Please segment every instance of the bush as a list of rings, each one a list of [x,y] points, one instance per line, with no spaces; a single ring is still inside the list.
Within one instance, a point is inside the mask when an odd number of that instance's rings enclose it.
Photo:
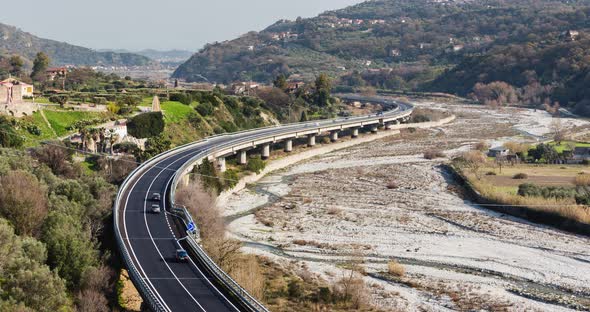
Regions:
[[[444,153],[442,151],[438,150],[429,150],[424,153],[424,158],[430,160],[438,158],[442,158],[446,157]]]
[[[490,171],[485,174],[488,176],[495,176],[498,174],[494,173],[496,172]]]
[[[174,93],[170,95],[170,100],[173,101],[179,102],[183,104],[188,105],[192,103],[192,97],[190,94],[182,93]]]
[[[518,173],[513,176],[513,179],[528,179],[528,174],[524,173]]]
[[[519,185],[518,195],[522,196],[535,197],[541,197],[546,199],[553,198],[559,199],[572,198],[576,197],[577,191],[572,188],[563,187],[545,186],[540,186],[529,183]]]
[[[590,174],[581,174],[576,177],[575,180],[574,184],[577,186],[590,186]]]
[[[60,104],[60,106],[62,106],[68,102],[69,98],[69,96],[65,95],[53,95],[49,97],[49,100],[51,103]]]
[[[266,164],[260,157],[256,157],[249,160],[247,165],[246,168],[248,170],[257,174],[259,174],[265,168]]]
[[[203,102],[205,103],[201,103],[196,107],[197,113],[198,111],[200,115],[205,116],[209,116],[213,114],[214,110],[214,109],[213,105],[207,102]]]
[[[405,272],[405,269],[401,264],[394,260],[392,260],[388,262],[388,273],[395,276],[400,277],[404,276]]]
[[[128,133],[133,136],[137,138],[146,138],[155,137],[159,135],[163,132],[165,124],[162,112],[151,112],[138,115],[130,119],[127,125]]]
[[[390,181],[387,185],[387,188],[390,189],[398,189],[399,187],[398,183],[394,181]]]

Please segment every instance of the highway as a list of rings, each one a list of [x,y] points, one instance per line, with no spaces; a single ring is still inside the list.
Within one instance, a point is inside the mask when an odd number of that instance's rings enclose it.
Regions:
[[[170,213],[172,202],[170,196],[174,179],[188,162],[200,157],[205,157],[223,148],[242,145],[246,142],[256,142],[264,139],[290,136],[294,138],[310,132],[320,133],[327,129],[338,127],[345,129],[350,126],[369,125],[405,117],[412,112],[412,106],[404,103],[394,103],[389,101],[392,107],[397,105],[396,109],[380,114],[314,122],[306,122],[266,128],[213,137],[166,152],[145,163],[133,172],[121,186],[114,208],[115,229],[120,251],[134,283],[145,300],[153,310],[162,311],[239,311],[248,310],[241,300],[221,286],[205,268],[198,259],[191,258],[188,263],[175,261],[175,252],[179,246],[178,239],[184,238],[176,225],[175,216]],[[159,204],[162,208],[162,214],[151,213],[151,207],[155,202],[150,199],[155,192],[162,194]]]

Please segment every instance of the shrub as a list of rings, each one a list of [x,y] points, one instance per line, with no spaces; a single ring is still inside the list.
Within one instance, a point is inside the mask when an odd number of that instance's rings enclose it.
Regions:
[[[400,277],[404,276],[405,272],[405,269],[401,264],[394,260],[392,260],[388,262],[388,273],[395,276]]]
[[[230,189],[237,185],[239,179],[238,174],[235,170],[227,170],[223,175],[223,181],[224,189]]]
[[[519,185],[518,195],[522,196],[537,197],[541,197],[546,199],[551,198],[561,199],[570,198],[574,198],[577,193],[575,189],[571,188],[564,187],[544,186],[540,186],[529,183]]]
[[[214,110],[214,109],[213,105],[207,102],[203,102],[205,103],[200,103],[196,108],[200,115],[205,116],[209,116],[213,114]]]
[[[574,183],[577,186],[590,186],[590,174],[583,174],[576,176]]]
[[[187,105],[191,104],[193,100],[191,95],[190,94],[182,93],[172,93],[174,94],[170,94],[170,100],[173,101],[179,102],[183,104]]]
[[[528,174],[524,173],[518,173],[513,176],[513,179],[528,179]]]
[[[288,294],[289,298],[298,299],[302,297],[304,293],[302,284],[299,280],[295,279],[294,279],[289,282],[288,287]]]
[[[498,174],[494,173],[496,172],[490,171],[485,174],[488,176],[495,176]]]
[[[390,189],[398,189],[399,187],[398,183],[394,181],[390,181],[389,183],[388,181],[387,188]]]
[[[266,164],[260,157],[256,157],[249,160],[247,165],[246,168],[248,170],[257,174],[259,174],[265,168]]]
[[[481,142],[476,143],[474,147],[475,150],[482,151],[487,151],[490,147],[490,146],[487,142],[483,141],[479,141]]]
[[[442,151],[438,150],[429,150],[424,153],[424,158],[430,160],[438,158],[444,158],[445,156],[445,155]]]
[[[163,132],[165,124],[162,112],[151,112],[138,115],[129,119],[127,126],[129,134],[137,138],[146,138],[155,137],[159,135]]]

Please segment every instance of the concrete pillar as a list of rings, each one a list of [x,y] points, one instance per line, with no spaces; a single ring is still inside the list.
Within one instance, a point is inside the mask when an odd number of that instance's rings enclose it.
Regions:
[[[308,146],[311,147],[315,146],[316,142],[316,136],[314,135],[309,135],[308,138]]]
[[[291,140],[287,140],[283,143],[285,144],[284,147],[284,151],[290,153],[288,152],[292,152],[293,148],[293,141]]]
[[[262,159],[268,159],[270,156],[270,144],[264,144],[262,147],[262,154],[261,152]]]
[[[400,120],[396,120],[393,122],[397,125],[401,124],[400,123]]]
[[[338,131],[332,131],[330,134],[330,138],[331,142],[336,142],[338,139]]]
[[[371,132],[373,133],[377,133],[378,131],[378,125],[371,125]]]
[[[246,165],[247,163],[247,151],[243,150],[238,152],[238,164],[242,165]]]
[[[387,130],[391,130],[393,126],[393,124],[391,123],[385,123],[385,129]]]
[[[359,135],[359,128],[355,127],[356,128],[352,128],[352,130],[351,137],[353,138],[357,138]]]
[[[219,172],[223,173],[224,172],[227,170],[226,165],[226,161],[225,157],[219,157],[217,160],[217,164]]]

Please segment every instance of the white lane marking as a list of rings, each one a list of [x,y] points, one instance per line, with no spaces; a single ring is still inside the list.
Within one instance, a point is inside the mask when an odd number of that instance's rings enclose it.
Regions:
[[[216,290],[220,296],[221,295],[237,312],[241,311],[229,300],[227,298],[215,285],[211,283],[211,281],[207,278],[205,278],[212,288]],[[166,210],[166,194],[171,183],[174,177],[173,175],[172,178],[168,180],[164,193],[164,210]],[[196,264],[192,259],[189,255],[189,257],[190,263],[198,270],[201,275],[205,277],[205,275]],[[170,225],[168,218],[168,217],[167,213],[165,217],[169,225]],[[173,235],[175,235],[171,227],[170,226],[170,231],[171,231]]]
[[[131,192],[129,192],[125,200],[123,211],[123,225],[125,237],[128,237],[128,234],[126,224],[126,208],[130,198]],[[167,311],[171,311],[171,310],[149,279],[147,281],[151,287],[153,292],[157,296],[164,307]],[[129,242],[129,248],[139,267],[144,276],[144,281],[148,277],[135,253],[131,242]],[[142,179],[145,174],[153,168],[149,168],[142,174],[140,176],[133,184],[131,189],[134,189],[139,181]],[[117,217],[119,216],[114,216]]]
[[[207,312],[200,303],[194,297],[188,290],[183,283],[179,280],[177,276],[166,261],[166,260],[163,256],[154,240],[152,238],[152,243],[157,252],[164,263],[168,269],[177,281],[185,291],[198,306],[203,312]],[[144,207],[144,212],[148,211],[147,210],[147,203],[151,188],[157,179],[161,174],[163,172],[175,163],[183,159],[185,157],[181,157],[171,163],[165,168],[159,172],[156,176],[151,182],[149,186],[145,196]],[[144,220],[146,228],[150,237],[152,237],[151,233],[150,228],[147,221],[147,213],[144,213]],[[165,196],[163,201],[165,204]],[[165,211],[165,205],[164,208]]]

